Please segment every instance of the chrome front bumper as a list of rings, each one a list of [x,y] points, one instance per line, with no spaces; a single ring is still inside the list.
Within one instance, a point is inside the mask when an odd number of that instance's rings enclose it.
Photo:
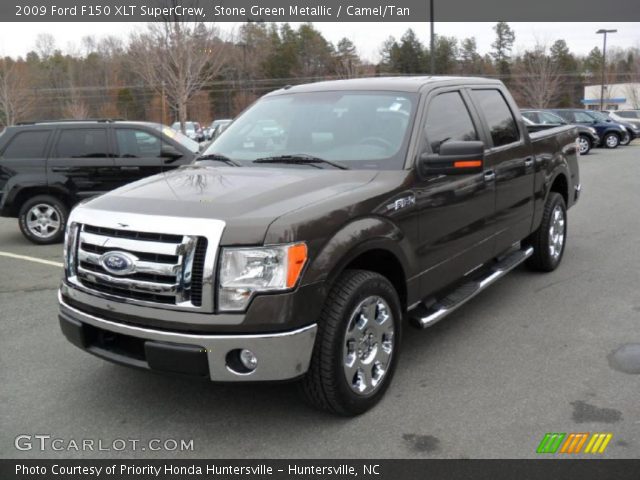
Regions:
[[[86,324],[97,329],[145,341],[158,342],[169,347],[177,345],[194,348],[206,354],[209,376],[212,381],[232,382],[245,381],[272,381],[292,379],[303,375],[308,369],[317,330],[316,324],[293,331],[265,334],[207,335],[181,333],[144,328],[110,321],[83,312],[65,303],[60,291],[58,295],[60,306],[60,320],[76,324]],[[257,369],[249,373],[238,373],[227,365],[227,353],[236,349],[250,349],[258,359]],[[132,359],[128,362],[126,357],[119,354],[100,354],[99,349],[84,348],[90,352],[109,360],[144,368],[150,368],[143,359]]]

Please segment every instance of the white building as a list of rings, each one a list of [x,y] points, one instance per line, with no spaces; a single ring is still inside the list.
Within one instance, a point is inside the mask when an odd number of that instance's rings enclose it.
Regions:
[[[635,109],[640,109],[640,83],[619,83],[605,85],[604,92],[604,110],[610,110]],[[596,110],[600,110],[601,96],[601,84],[586,86],[584,90],[584,97],[581,101],[586,108]]]

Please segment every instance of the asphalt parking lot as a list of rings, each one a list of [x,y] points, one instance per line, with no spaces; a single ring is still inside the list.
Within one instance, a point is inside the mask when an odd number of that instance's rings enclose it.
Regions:
[[[0,218],[0,453],[4,458],[135,457],[216,458],[532,458],[545,432],[612,432],[613,438],[602,458],[640,458],[640,375],[625,373],[610,355],[625,344],[640,344],[640,211],[640,141],[632,145],[613,151],[598,149],[580,159],[583,195],[576,207],[570,211],[568,247],[561,267],[552,274],[536,274],[520,268],[428,331],[406,330],[398,371],[386,397],[377,408],[356,419],[338,418],[312,410],[300,401],[294,385],[220,385],[146,373],[117,366],[83,353],[65,340],[58,327],[56,291],[61,273],[61,246],[36,247],[23,239],[14,220]],[[66,440],[103,439],[109,446],[114,439],[193,439],[193,451],[86,451],[18,451],[14,446],[15,436],[45,434]],[[42,263],[5,256],[6,252],[54,262]]]

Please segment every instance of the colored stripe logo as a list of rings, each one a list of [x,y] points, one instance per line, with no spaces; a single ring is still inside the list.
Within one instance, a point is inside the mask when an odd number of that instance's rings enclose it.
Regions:
[[[550,433],[546,433],[535,452],[539,454],[553,454],[557,453],[566,454],[576,454],[580,453],[603,454],[612,438],[612,433],[592,433],[587,432],[575,433],[561,433],[554,432]],[[582,450],[585,445],[584,451]]]

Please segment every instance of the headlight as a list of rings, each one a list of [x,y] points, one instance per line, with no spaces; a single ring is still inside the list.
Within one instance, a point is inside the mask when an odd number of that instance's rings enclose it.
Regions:
[[[288,290],[295,287],[307,259],[307,246],[303,243],[250,248],[224,248],[221,253],[221,262],[218,292],[218,304],[219,310],[228,311],[240,311],[245,309],[253,296],[260,292],[271,292]]]

